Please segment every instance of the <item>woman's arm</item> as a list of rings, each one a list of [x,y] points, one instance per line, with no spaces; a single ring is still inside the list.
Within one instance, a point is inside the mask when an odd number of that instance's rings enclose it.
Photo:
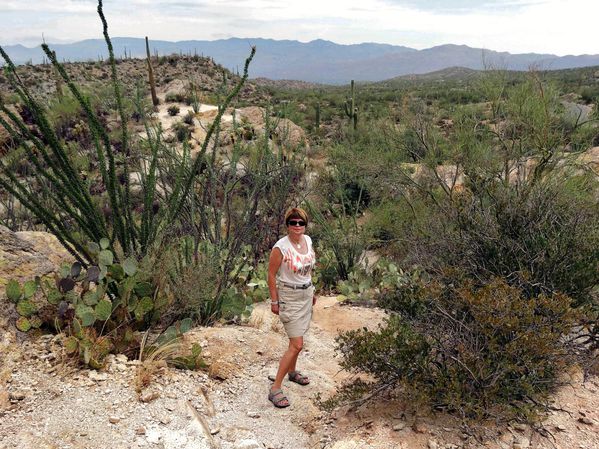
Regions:
[[[279,315],[278,292],[276,286],[276,275],[280,267],[283,257],[281,252],[279,248],[274,248],[270,254],[268,272],[268,281],[267,279],[270,294],[271,306],[271,311],[275,314]],[[272,302],[276,302],[276,304],[272,304]]]

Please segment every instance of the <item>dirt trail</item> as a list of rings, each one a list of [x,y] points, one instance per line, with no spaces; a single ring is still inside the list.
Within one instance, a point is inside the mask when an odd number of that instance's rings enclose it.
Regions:
[[[498,428],[490,426],[486,429],[487,441],[481,442],[463,429],[457,419],[443,415],[422,416],[396,399],[388,398],[357,410],[340,409],[329,415],[316,408],[314,397],[318,392],[325,397],[348,375],[340,370],[334,351],[334,338],[339,330],[376,326],[385,315],[381,310],[339,305],[335,297],[320,297],[299,366],[311,379],[311,384],[305,387],[288,382],[283,385],[292,405],[284,410],[275,409],[267,400],[268,376],[276,371],[278,359],[286,347],[286,339],[278,321],[264,303],[257,306],[248,325],[195,329],[186,335],[187,342],[200,342],[210,366],[208,373],[164,369],[139,398],[133,386],[138,363],[123,356],[112,357],[105,371],[73,370],[58,362],[52,336],[45,336],[17,347],[8,332],[0,340],[6,365],[0,368],[0,448],[162,448],[281,449],[326,448],[338,449],[445,448],[599,448],[597,378],[584,383],[578,378],[558,395],[556,404],[567,411],[549,415],[545,427],[556,439],[543,437],[526,426]],[[2,390],[4,372],[6,390]]]

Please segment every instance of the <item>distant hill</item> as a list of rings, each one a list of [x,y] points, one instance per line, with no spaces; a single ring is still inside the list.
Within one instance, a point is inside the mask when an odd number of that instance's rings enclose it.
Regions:
[[[531,67],[546,70],[551,70],[599,65],[599,55],[559,56],[548,54],[513,54],[473,48],[463,45],[443,45],[421,50],[385,44],[367,43],[351,45],[342,45],[323,40],[316,40],[306,43],[289,40],[277,40],[257,38],[232,38],[227,40],[205,41],[151,41],[152,53],[163,55],[178,53],[210,56],[218,63],[234,71],[241,69],[252,44],[257,46],[257,54],[250,68],[250,77],[255,78],[267,78],[277,80],[298,80],[317,83],[343,84],[352,79],[359,81],[380,81],[404,75],[429,73],[457,66],[475,70],[491,67],[514,70],[527,70]],[[61,59],[72,61],[95,60],[108,57],[104,41],[100,39],[92,39],[69,44],[50,45]],[[145,44],[142,38],[113,38],[113,45],[117,56],[145,57]],[[44,55],[41,48],[28,48],[21,45],[3,47],[16,63],[42,63]]]

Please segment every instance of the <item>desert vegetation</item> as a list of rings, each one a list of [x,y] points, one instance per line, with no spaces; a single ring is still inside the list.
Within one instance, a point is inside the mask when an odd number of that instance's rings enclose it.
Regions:
[[[54,234],[75,259],[54,279],[10,280],[5,295],[14,305],[15,325],[22,333],[49,330],[63,335],[64,349],[80,363],[99,369],[110,352],[156,354],[196,324],[211,325],[218,321],[240,322],[265,295],[264,260],[281,227],[281,211],[293,204],[304,204],[310,212],[319,262],[316,278],[321,291],[339,293],[347,302],[382,307],[389,317],[378,330],[356,330],[339,335],[337,343],[343,367],[356,375],[335,396],[321,400],[324,407],[363,402],[393,391],[423,406],[444,410],[465,418],[506,420],[538,418],[548,407],[551,394],[565,381],[564,374],[575,365],[591,370],[599,343],[599,193],[598,162],[588,151],[599,143],[597,68],[552,72],[512,73],[500,70],[395,80],[373,84],[350,83],[347,87],[306,86],[296,90],[247,81],[253,48],[239,77],[201,56],[175,55],[138,61],[112,56],[106,61],[64,65],[46,44],[47,65],[15,67],[6,53],[0,104],[0,180],[1,224],[13,230],[43,229]],[[281,130],[286,119],[303,127],[309,146],[289,144]],[[200,348],[171,358],[179,366],[202,367]],[[262,105],[260,125],[236,114],[239,107]],[[200,122],[202,104],[218,104],[208,125]],[[158,102],[165,105],[173,129],[165,130],[157,113]],[[98,8],[108,49],[112,49],[101,0]],[[148,69],[164,97],[150,96]],[[173,81],[189,77],[184,89],[166,89]]]

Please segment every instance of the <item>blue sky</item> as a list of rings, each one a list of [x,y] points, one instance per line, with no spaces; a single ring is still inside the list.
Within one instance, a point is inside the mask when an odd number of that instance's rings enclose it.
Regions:
[[[148,37],[163,40],[218,39],[232,37],[260,37],[278,39],[293,39],[305,42],[315,39],[325,39],[343,44],[375,42],[403,45],[419,49],[450,43],[513,53],[599,54],[599,40],[596,35],[599,12],[599,0],[346,0],[342,1],[310,0],[104,0],[104,8],[111,36]],[[101,25],[96,13],[97,0],[0,0],[0,45],[20,43],[29,46],[40,44],[43,34],[47,42],[70,42],[90,38],[101,38]]]

